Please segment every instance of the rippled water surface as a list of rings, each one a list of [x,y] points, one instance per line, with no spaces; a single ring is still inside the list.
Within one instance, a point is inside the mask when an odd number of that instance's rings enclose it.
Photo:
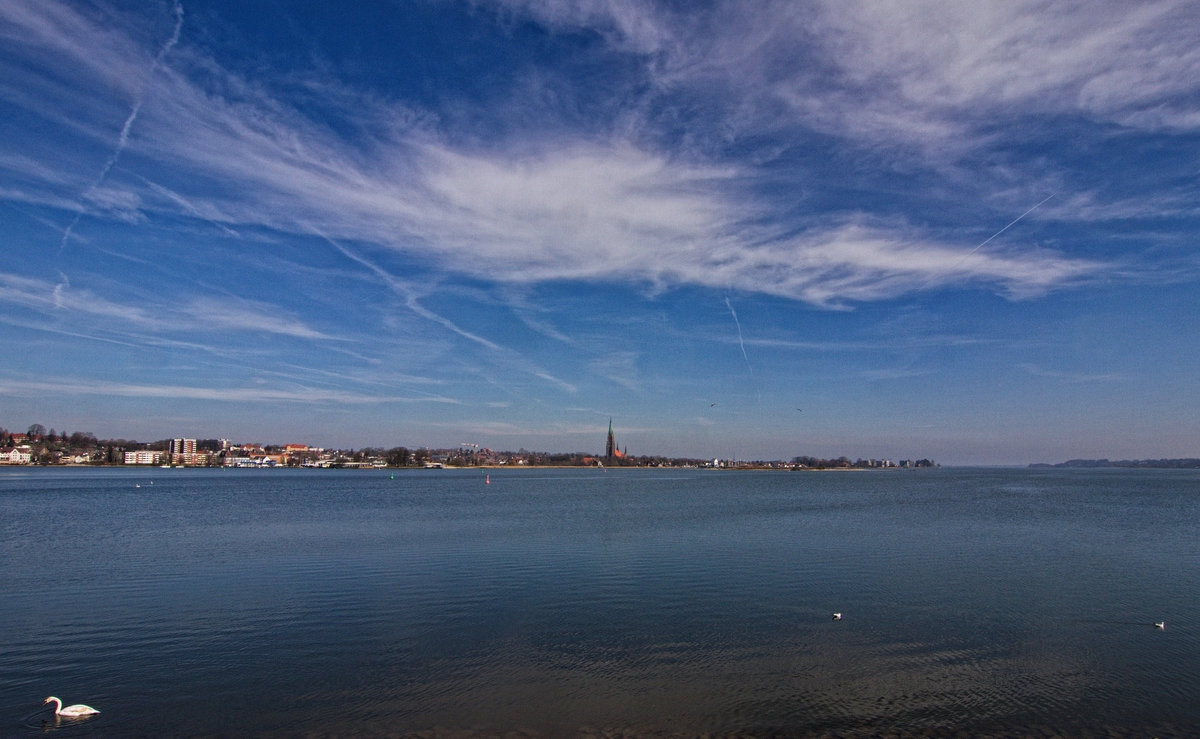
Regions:
[[[1200,475],[1191,470],[940,470],[795,473],[622,470],[532,470],[466,471],[285,471],[28,469],[0,469],[0,735],[296,737],[499,736],[840,735],[1186,736],[1200,730]],[[48,694],[101,709],[92,720],[56,722],[39,705]]]

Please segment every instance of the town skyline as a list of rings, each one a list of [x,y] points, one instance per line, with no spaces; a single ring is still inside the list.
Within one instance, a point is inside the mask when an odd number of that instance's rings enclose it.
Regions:
[[[1004,3],[712,2],[690,7],[652,0],[379,0],[337,7],[199,0],[11,0],[0,5],[0,346],[0,413],[21,428],[47,420],[110,438],[232,437],[358,449],[390,438],[449,448],[465,441],[495,449],[592,449],[596,428],[617,417],[621,447],[681,458],[788,459],[799,452],[829,458],[855,449],[886,459],[934,458],[945,464],[1012,464],[1071,459],[1191,458],[1200,454],[1200,248],[1200,63],[1194,51],[1200,20],[1187,2]]]
[[[651,454],[632,455],[615,448],[613,429],[610,422],[605,453],[570,451],[493,450],[474,443],[462,443],[449,449],[426,446],[370,446],[359,449],[330,448],[291,443],[234,442],[229,439],[176,437],[145,442],[128,439],[99,439],[93,432],[58,432],[33,423],[26,432],[11,432],[0,426],[0,465],[43,465],[210,467],[402,468],[409,467],[547,467],[679,467],[796,469],[861,468],[925,468],[941,466],[931,459],[894,460],[840,456],[832,459],[799,454],[790,460],[676,457]]]

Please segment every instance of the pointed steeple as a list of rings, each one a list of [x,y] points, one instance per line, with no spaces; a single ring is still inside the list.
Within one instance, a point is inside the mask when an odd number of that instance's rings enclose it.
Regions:
[[[611,461],[614,455],[614,451],[620,451],[616,449],[615,440],[612,423],[612,419],[610,416],[610,420],[607,438],[605,455],[607,460]]]

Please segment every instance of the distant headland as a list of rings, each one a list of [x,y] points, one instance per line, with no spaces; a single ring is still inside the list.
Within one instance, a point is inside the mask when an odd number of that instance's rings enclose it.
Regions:
[[[1200,468],[1200,459],[1194,458],[1176,458],[1168,459],[1123,460],[1112,461],[1105,459],[1076,459],[1056,464],[1040,463],[1030,464],[1029,468],[1143,468],[1166,469],[1195,469]]]

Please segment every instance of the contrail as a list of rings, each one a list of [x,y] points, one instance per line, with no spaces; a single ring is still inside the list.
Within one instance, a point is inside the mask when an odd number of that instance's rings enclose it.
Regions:
[[[135,172],[128,173],[139,179],[158,194],[172,201],[190,213],[195,217],[205,221],[219,229],[228,236],[240,238],[240,234],[228,227],[223,223],[204,213],[199,208],[177,193],[163,186],[158,184]]]
[[[964,259],[972,254],[1021,220],[1026,216],[1031,213],[1043,204],[1057,195],[1057,192],[1052,194],[1022,214],[1013,221],[987,239],[961,258]]]
[[[752,376],[754,374],[753,370],[744,347],[744,343],[739,319],[728,298],[726,297],[724,301],[729,309],[737,327],[739,343],[743,356]]]
[[[966,259],[988,243],[996,238],[1049,200],[1058,194],[1056,191],[1026,211],[987,239],[982,242],[967,253],[959,257],[946,272],[952,273]],[[938,275],[934,274],[918,289],[923,289],[929,287],[932,283],[938,279]]]
[[[556,385],[569,393],[577,393],[577,387],[554,376],[525,359],[523,355],[463,329],[448,319],[420,305],[414,291],[405,283],[371,261],[352,251],[311,225],[307,225],[309,229],[336,249],[345,256],[363,266],[378,276],[388,288],[404,300],[406,307],[418,315],[443,326],[454,333],[494,351],[502,356],[509,357],[515,356],[521,363],[519,369]]]
[[[112,168],[116,163],[127,144],[132,125],[136,119],[144,102],[144,93],[135,100],[130,112],[121,129],[116,147],[101,169],[97,177],[81,195],[81,200],[86,200],[103,182]],[[176,22],[172,35],[163,45],[153,61],[147,76],[147,81],[152,77],[165,57],[177,43],[180,37],[184,16],[183,6],[176,0],[174,7]],[[83,214],[80,210],[63,233],[58,252],[61,254],[74,229],[78,224]]]
[[[412,290],[405,284],[372,262],[356,254],[326,235],[316,231],[322,238],[348,258],[362,265],[373,272],[395,293],[401,296],[405,301],[405,305],[415,313],[427,319],[440,324],[457,334],[493,350],[501,351],[502,347],[484,338],[464,330],[449,320],[421,306]]]

